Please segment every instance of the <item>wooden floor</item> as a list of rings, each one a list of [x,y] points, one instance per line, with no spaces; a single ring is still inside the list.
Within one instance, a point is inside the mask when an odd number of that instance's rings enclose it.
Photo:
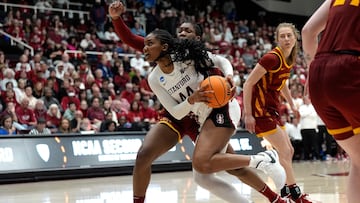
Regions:
[[[116,176],[112,177],[83,179],[28,183],[18,184],[0,185],[0,202],[3,203],[132,203],[132,176]],[[294,163],[294,167],[298,183],[302,190],[309,194],[310,198],[318,202],[329,203],[346,203],[346,198],[344,194],[345,190],[345,184],[349,167],[349,161],[318,161],[316,162],[304,162]],[[212,195],[207,191],[197,186],[192,179],[192,174],[189,170],[184,172],[162,173],[153,174],[152,181],[147,194],[147,203],[189,203],[200,202],[219,203],[224,201]],[[231,183],[245,196],[249,198],[256,203],[262,203],[269,202],[256,192],[233,177],[224,173],[219,173],[219,175]],[[261,173],[262,178],[263,176],[271,186],[271,182]]]

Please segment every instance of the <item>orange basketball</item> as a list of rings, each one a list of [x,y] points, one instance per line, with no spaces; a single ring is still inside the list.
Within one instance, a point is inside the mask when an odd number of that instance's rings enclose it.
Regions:
[[[207,89],[205,90],[212,90],[215,92],[210,95],[210,99],[208,103],[206,104],[210,107],[215,108],[219,108],[225,106],[231,98],[231,86],[228,81],[224,77],[215,75],[206,78],[201,82],[200,86],[203,87],[207,85],[208,85]]]

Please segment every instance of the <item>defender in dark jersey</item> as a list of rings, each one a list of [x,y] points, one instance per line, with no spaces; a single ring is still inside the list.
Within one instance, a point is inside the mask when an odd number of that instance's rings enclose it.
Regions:
[[[360,194],[358,191],[360,187],[360,147],[360,105],[359,105],[360,93],[360,1],[356,0],[326,0],[314,13],[302,29],[302,33],[303,47],[309,70],[308,84],[309,94],[316,111],[324,122],[330,134],[334,137],[337,142],[347,153],[351,160],[351,166],[348,179],[348,186],[346,192],[349,203],[356,203],[360,201]],[[322,33],[319,43],[318,42],[318,36]]]
[[[292,159],[294,151],[289,138],[284,129],[284,125],[279,114],[280,110],[280,94],[284,97],[290,105],[293,112],[296,114],[297,110],[295,106],[288,87],[286,83],[289,78],[291,70],[296,59],[298,46],[297,40],[299,33],[293,24],[287,23],[280,23],[276,30],[275,36],[278,46],[261,58],[247,79],[244,85],[244,116],[245,126],[248,131],[266,139],[279,152],[280,162],[286,171],[287,177],[286,184],[281,191],[281,196],[289,196],[297,203],[307,203],[311,202],[306,195],[301,193],[299,186],[297,186],[292,165]]]

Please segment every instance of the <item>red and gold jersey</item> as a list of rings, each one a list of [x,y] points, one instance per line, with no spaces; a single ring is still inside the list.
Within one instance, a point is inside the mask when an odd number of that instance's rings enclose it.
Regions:
[[[328,20],[325,29],[322,34],[319,45],[317,53],[323,53],[339,51],[343,50],[360,52],[360,39],[359,35],[360,31],[360,27],[358,23],[360,22],[360,0],[333,0],[329,11]]]
[[[269,116],[275,114],[279,112],[280,101],[279,98],[280,94],[280,90],[286,85],[286,81],[289,79],[292,66],[287,64],[284,56],[280,49],[281,48],[276,47],[271,51],[266,54],[260,59],[259,64],[263,66],[267,71],[267,72],[259,81],[254,88],[253,93],[253,109],[255,117]]]

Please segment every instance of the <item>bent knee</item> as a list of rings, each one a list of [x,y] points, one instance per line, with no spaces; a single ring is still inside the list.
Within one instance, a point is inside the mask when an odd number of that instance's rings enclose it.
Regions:
[[[151,149],[143,148],[145,147],[141,146],[138,151],[136,158],[135,164],[138,165],[151,165],[153,161],[157,158],[155,154],[153,153]]]
[[[275,149],[278,151],[279,157],[280,159],[284,159],[289,160],[287,159],[292,159],[292,158],[294,154],[294,149],[292,145],[291,144],[289,145],[285,145],[278,149]]]
[[[196,171],[200,173],[205,174],[213,173],[215,171],[213,171],[211,166],[210,161],[206,161],[205,159],[199,159],[195,158],[194,160],[193,158],[193,166]]]

